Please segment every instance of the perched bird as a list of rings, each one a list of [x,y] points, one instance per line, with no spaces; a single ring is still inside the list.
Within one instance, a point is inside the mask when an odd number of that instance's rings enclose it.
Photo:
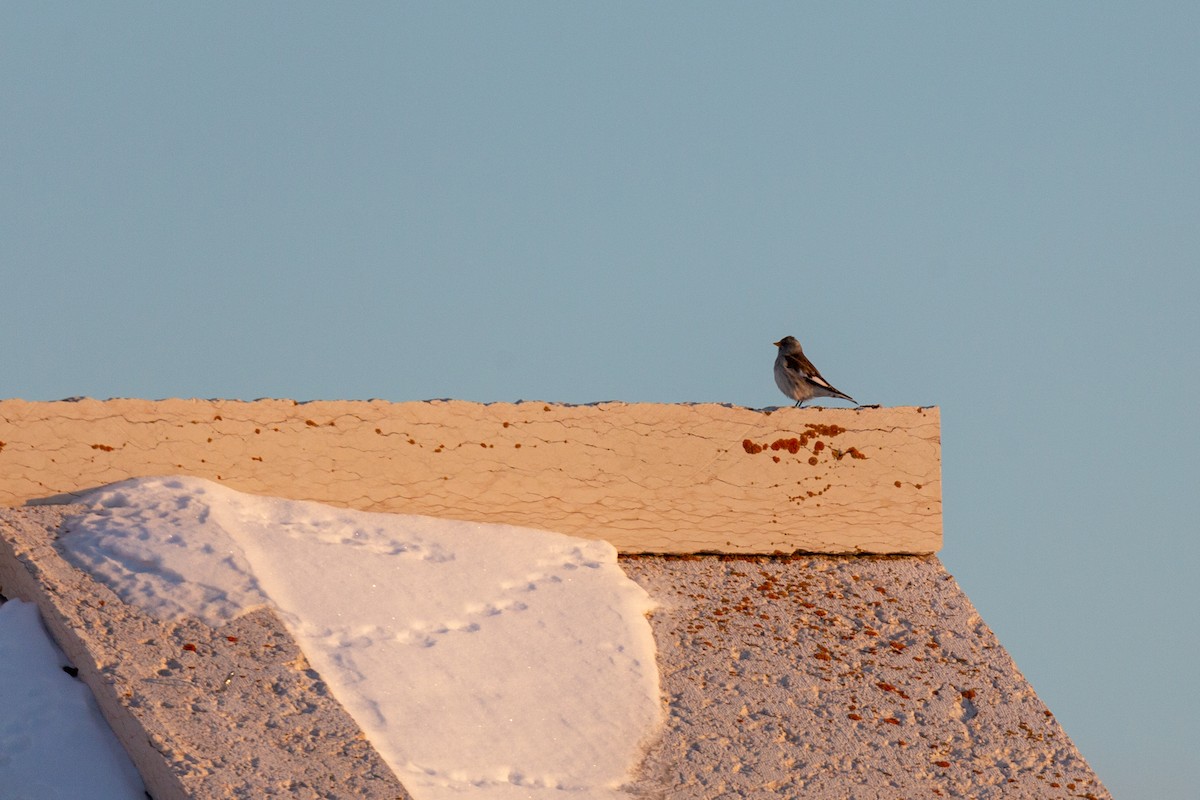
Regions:
[[[804,402],[815,397],[836,397],[855,402],[852,398],[834,387],[824,379],[816,368],[804,354],[800,343],[793,336],[787,336],[773,344],[778,347],[778,354],[774,364],[774,375],[777,385],[784,394],[795,400],[797,408]]]

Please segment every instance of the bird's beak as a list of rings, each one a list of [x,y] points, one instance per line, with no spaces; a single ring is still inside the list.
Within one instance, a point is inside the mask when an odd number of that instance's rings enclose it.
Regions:
[[[777,347],[781,344],[779,343],[781,342],[777,341],[772,344]]]

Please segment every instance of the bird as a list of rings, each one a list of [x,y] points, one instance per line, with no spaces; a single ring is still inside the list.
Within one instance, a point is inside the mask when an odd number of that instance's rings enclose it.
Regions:
[[[774,365],[774,375],[776,383],[782,392],[790,398],[796,400],[796,407],[815,397],[836,397],[855,402],[851,397],[832,386],[820,373],[804,354],[800,342],[792,336],[787,336],[773,344],[778,347],[778,353]]]

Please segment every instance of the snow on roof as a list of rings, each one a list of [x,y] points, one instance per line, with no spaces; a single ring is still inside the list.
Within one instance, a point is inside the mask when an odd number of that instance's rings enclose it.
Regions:
[[[82,512],[68,519],[58,545],[68,560],[108,585],[123,600],[167,621],[193,617],[215,628],[254,608],[269,606],[278,612],[312,664],[415,798],[540,796],[568,790],[576,797],[612,797],[639,759],[638,743],[655,733],[661,716],[654,642],[645,614],[652,607],[646,592],[622,574],[611,544],[548,532],[497,525],[338,509],[317,503],[251,496],[196,477],[136,478],[84,495]]]

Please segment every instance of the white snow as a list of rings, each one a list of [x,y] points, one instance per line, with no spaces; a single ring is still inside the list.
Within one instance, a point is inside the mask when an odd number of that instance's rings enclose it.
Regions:
[[[144,786],[135,768],[104,719],[89,688],[61,668],[70,664],[43,628],[35,604],[11,600],[0,605],[0,796],[7,800],[144,800]]]
[[[88,512],[69,521],[71,532],[59,539],[69,559],[113,588],[126,601],[166,620],[189,614],[216,625],[263,604],[274,607],[333,692],[417,800],[536,797],[612,798],[638,761],[642,746],[662,724],[655,647],[647,618],[651,599],[620,570],[612,545],[539,530],[411,516],[357,512],[314,503],[252,496],[197,478],[170,477],[129,480],[85,495]]]

